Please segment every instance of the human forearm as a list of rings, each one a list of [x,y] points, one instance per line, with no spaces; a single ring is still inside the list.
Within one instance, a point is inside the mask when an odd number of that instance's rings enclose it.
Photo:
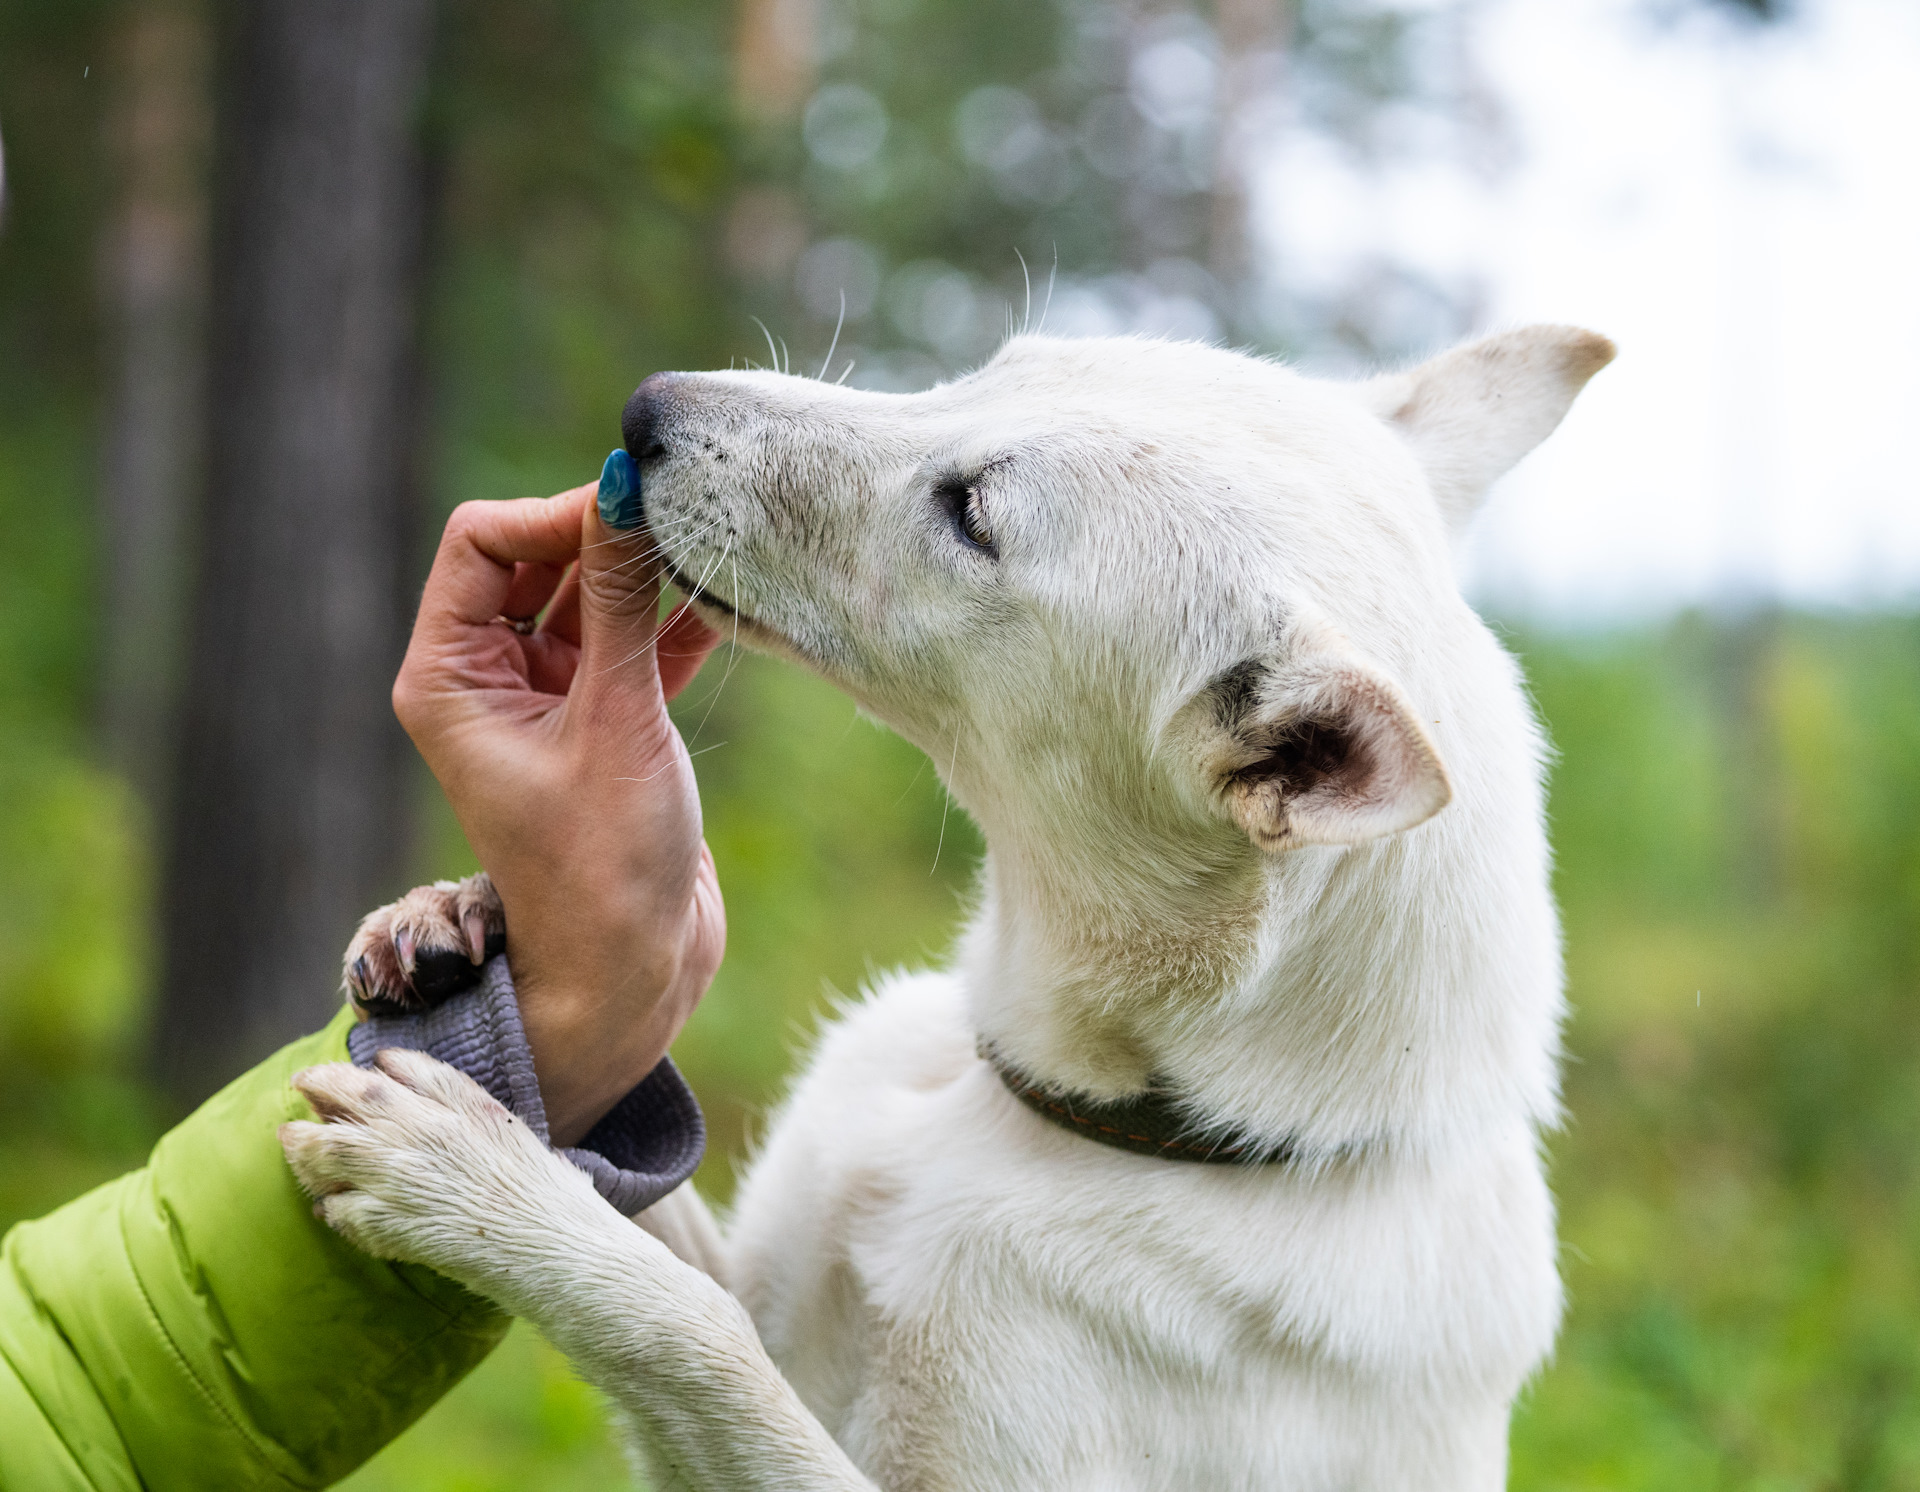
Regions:
[[[216,1095],[162,1140],[147,1166],[8,1234],[0,1253],[0,1355],[17,1393],[0,1395],[0,1486],[40,1488],[62,1467],[76,1488],[316,1487],[342,1477],[402,1431],[487,1354],[505,1331],[506,1317],[459,1286],[424,1269],[375,1261],[346,1245],[319,1221],[282,1160],[276,1128],[312,1112],[287,1084],[290,1073],[315,1063],[344,1060],[350,1019],[345,1013],[325,1030],[285,1048]]]

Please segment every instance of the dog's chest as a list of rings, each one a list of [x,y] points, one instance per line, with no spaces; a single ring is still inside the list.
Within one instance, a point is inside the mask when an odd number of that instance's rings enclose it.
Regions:
[[[1504,1404],[1550,1341],[1558,1310],[1549,1206],[1527,1129],[1453,1167],[1361,1167],[1312,1177],[1293,1168],[1184,1165],[1125,1154],[1070,1136],[1024,1109],[973,1054],[969,1034],[935,980],[895,985],[830,1037],[755,1169],[733,1229],[740,1288],[775,1359],[828,1427],[884,1486],[1309,1487],[1367,1484],[1355,1457],[1385,1416],[1410,1425],[1478,1422],[1485,1406]]]
[[[1507,1374],[1495,1392],[1467,1372],[1436,1396],[1421,1365],[1420,1324],[1378,1291],[1364,1303],[1329,1279],[1305,1280],[1316,1261],[1272,1229],[1264,1245],[1254,1209],[1230,1247],[1218,1246],[1225,1229],[1193,1235],[1207,1208],[1109,1193],[1097,1209],[1061,1177],[1050,1202],[1018,1186],[990,1204],[946,1176],[946,1201],[910,1192],[857,1220],[850,1230],[841,1310],[820,1336],[783,1342],[775,1355],[842,1444],[884,1487],[1153,1489],[1242,1486],[1316,1488],[1397,1484],[1373,1458],[1401,1456],[1378,1428],[1397,1421],[1414,1445],[1448,1422],[1503,1424]]]

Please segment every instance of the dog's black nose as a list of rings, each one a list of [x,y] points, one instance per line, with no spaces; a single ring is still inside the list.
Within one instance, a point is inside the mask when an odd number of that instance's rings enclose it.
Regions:
[[[650,375],[638,386],[623,410],[622,428],[625,447],[636,462],[643,463],[666,454],[661,437],[670,400],[670,392],[677,375],[663,372]]]

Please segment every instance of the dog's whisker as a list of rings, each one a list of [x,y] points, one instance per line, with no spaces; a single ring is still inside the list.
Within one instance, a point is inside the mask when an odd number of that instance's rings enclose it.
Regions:
[[[944,801],[939,834],[934,860],[929,872],[930,877],[937,872],[944,845],[944,838],[948,817],[952,804],[952,796],[950,784],[953,771],[957,766],[957,757],[962,726],[957,721],[955,729],[955,737],[949,772],[946,779],[942,782]]]
[[[613,566],[612,571],[616,573],[649,560],[669,555],[669,540],[673,545],[684,546],[691,543],[724,522],[724,518],[716,517],[687,535],[674,535],[653,530],[654,542],[648,547]]]
[[[656,536],[656,541],[652,546],[612,567],[615,572],[658,558],[670,555],[669,542],[675,547],[683,547],[692,543],[724,522],[723,518],[715,518],[687,535]]]
[[[626,666],[656,643],[662,629],[660,622],[656,619],[653,631],[645,643],[601,672],[610,672]],[[715,567],[710,567],[707,573],[702,577],[696,588],[704,590],[706,582],[710,578],[720,561],[716,560]],[[722,550],[721,560],[725,558],[726,550]],[[733,542],[729,540],[728,548]]]
[[[713,561],[700,575],[694,587],[696,593],[705,592],[709,583],[717,573],[719,568],[726,560],[731,549],[733,541],[731,536]]]
[[[655,771],[643,777],[617,776],[611,781],[644,784],[654,780],[678,763],[671,759]],[[686,759],[690,761],[697,756],[724,746],[727,742],[723,741],[711,744],[697,751],[691,750],[686,753]]]
[[[707,702],[707,706],[691,738],[697,740],[711,716],[738,660],[740,652],[738,641],[739,613],[735,609],[732,619],[732,633],[729,640],[728,659],[720,680]],[[735,565],[731,571],[733,578],[735,596],[739,594],[737,570]]]
[[[906,787],[895,801],[894,807],[898,808],[905,800],[919,780],[930,763],[930,759],[925,753],[921,753],[921,758],[915,772]]]
[[[767,325],[757,315],[750,317],[762,331],[767,343],[771,363],[777,367],[778,355],[774,345],[774,337]]]
[[[846,317],[846,295],[844,288],[840,291],[839,302],[839,313],[831,341],[822,363],[819,379],[823,380],[833,358]]]

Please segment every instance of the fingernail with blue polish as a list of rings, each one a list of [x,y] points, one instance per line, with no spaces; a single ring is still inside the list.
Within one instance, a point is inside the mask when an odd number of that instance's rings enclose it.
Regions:
[[[603,522],[614,529],[629,529],[639,526],[643,516],[641,475],[636,463],[625,449],[617,448],[610,453],[604,464],[598,488],[598,511]]]

